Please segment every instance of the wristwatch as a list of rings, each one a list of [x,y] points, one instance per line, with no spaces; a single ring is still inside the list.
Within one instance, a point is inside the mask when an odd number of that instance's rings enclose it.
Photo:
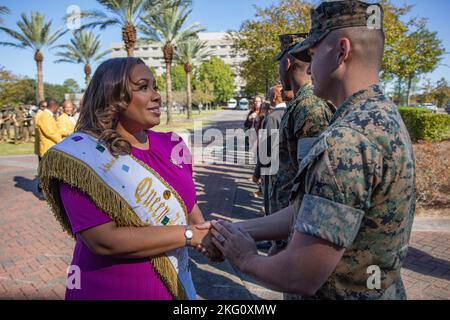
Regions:
[[[185,232],[186,244],[188,246],[192,246],[193,232],[188,224],[185,228],[186,228]]]

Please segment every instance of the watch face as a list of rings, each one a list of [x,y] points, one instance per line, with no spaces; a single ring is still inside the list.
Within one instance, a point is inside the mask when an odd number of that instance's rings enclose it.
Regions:
[[[186,230],[185,234],[186,238],[191,239],[192,239],[193,235],[193,234],[192,230]]]

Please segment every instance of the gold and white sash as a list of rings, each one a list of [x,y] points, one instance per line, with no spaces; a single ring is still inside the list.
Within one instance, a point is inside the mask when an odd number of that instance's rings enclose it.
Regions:
[[[175,189],[168,184],[157,172],[133,156],[123,156],[115,157],[111,155],[107,148],[96,139],[88,134],[77,132],[50,149],[48,157],[52,159],[61,159],[60,154],[67,159],[75,159],[75,163],[82,162],[86,168],[86,179],[90,177],[95,180],[97,185],[102,183],[115,195],[111,198],[118,199],[125,202],[138,218],[140,226],[162,226],[187,225],[187,210],[185,204]],[[177,294],[191,300],[196,300],[196,293],[189,268],[188,248],[180,248],[164,254],[170,261],[170,266],[175,270],[184,292]],[[76,184],[85,185],[79,180],[83,177],[69,177],[67,183],[77,186]],[[118,221],[126,220],[126,216],[121,218],[120,214],[107,212]],[[51,164],[55,166],[62,166],[51,159],[47,165],[44,157],[44,166]],[[46,178],[45,169],[40,167],[40,175]],[[160,271],[156,268],[163,280],[169,278]],[[53,179],[61,179],[61,174],[53,174]],[[49,184],[50,179],[44,179],[44,184]],[[107,204],[103,205],[101,209],[108,208]],[[97,197],[104,199],[105,195]],[[115,201],[108,196],[109,201]],[[70,176],[66,172],[63,176]],[[54,170],[48,167],[48,171]],[[80,183],[74,183],[75,179]],[[85,183],[89,188],[89,182]],[[48,185],[46,189],[51,189]],[[83,190],[89,194],[88,190]]]

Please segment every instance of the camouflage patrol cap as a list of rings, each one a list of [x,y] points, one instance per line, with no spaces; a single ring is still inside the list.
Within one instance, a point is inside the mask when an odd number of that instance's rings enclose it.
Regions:
[[[382,30],[383,26],[383,10],[380,4],[374,2],[373,4],[355,0],[344,0],[340,1],[325,1],[319,5],[316,9],[311,10],[311,30],[308,36],[303,42],[296,45],[289,53],[296,58],[307,63],[311,61],[308,50],[316,45],[326,37],[331,31],[339,29],[353,27],[367,27],[373,29],[377,28]]]
[[[279,38],[281,45],[281,52],[275,57],[274,61],[280,61],[287,52],[298,44],[306,38],[308,34],[306,33],[297,33],[293,34],[288,34],[280,35]]]

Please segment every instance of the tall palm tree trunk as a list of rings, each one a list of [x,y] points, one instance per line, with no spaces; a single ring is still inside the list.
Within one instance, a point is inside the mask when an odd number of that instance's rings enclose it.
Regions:
[[[44,100],[45,99],[44,92],[43,72],[43,62],[44,58],[42,53],[38,50],[35,53],[35,59],[37,67],[37,79],[38,91],[38,95],[37,97],[39,102]]]
[[[124,25],[124,26],[122,30],[122,37],[124,42],[128,57],[133,57],[134,55],[134,50],[137,39],[137,32],[135,27],[132,23],[128,22]]]
[[[192,99],[191,80],[191,72],[186,72],[186,76],[187,94],[187,119],[191,119],[192,113]]]
[[[166,85],[167,115],[167,125],[172,124],[172,118],[173,98],[172,88],[171,69],[171,63],[166,63]]]
[[[167,114],[167,125],[173,124],[172,123],[172,117],[173,97],[172,88],[171,69],[174,53],[174,49],[172,45],[170,44],[166,44],[163,49],[164,58],[166,65],[166,80]]]
[[[92,70],[90,65],[88,64],[86,64],[84,68],[85,75],[85,79],[86,87],[89,85],[91,78],[91,74]]]

